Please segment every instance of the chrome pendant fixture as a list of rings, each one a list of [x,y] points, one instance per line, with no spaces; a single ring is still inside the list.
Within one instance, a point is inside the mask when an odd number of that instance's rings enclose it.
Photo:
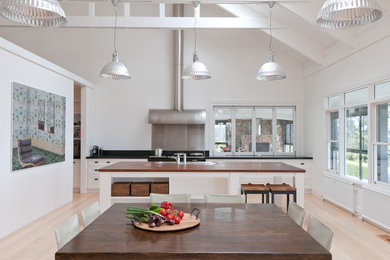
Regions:
[[[256,77],[257,80],[272,81],[277,80],[281,80],[286,78],[286,74],[283,69],[279,64],[274,61],[274,53],[272,50],[272,39],[273,41],[272,32],[272,9],[274,6],[275,2],[271,1],[270,3],[269,1],[270,13],[270,37],[269,50],[270,54],[269,57],[269,61],[261,66],[261,67],[258,71]]]
[[[196,50],[197,46],[197,41],[196,20],[196,16],[193,18],[195,19],[194,26],[195,38],[195,42],[193,56],[193,63],[187,67],[184,71],[182,75],[182,79],[191,80],[204,80],[212,78],[207,68],[204,64],[199,61],[199,57]],[[199,5],[199,2],[194,0],[193,4],[196,9]]]
[[[116,47],[116,38],[117,16],[117,6],[119,1],[117,0],[112,0],[112,4],[114,5],[115,11],[115,17],[114,38],[114,51],[112,61],[108,62],[103,68],[101,71],[99,76],[106,79],[110,78],[116,80],[127,79],[131,79],[131,77],[125,65],[119,61],[118,55]]]
[[[381,8],[378,2],[374,0],[327,0],[324,4],[318,15],[316,22],[317,25],[323,28],[331,29],[344,28],[350,28],[360,26],[365,24],[374,22],[378,20],[382,17],[382,13]]]
[[[68,22],[64,12],[61,6],[57,0],[2,0],[0,3],[0,15],[5,18],[23,24],[36,27],[42,27],[63,26]]]

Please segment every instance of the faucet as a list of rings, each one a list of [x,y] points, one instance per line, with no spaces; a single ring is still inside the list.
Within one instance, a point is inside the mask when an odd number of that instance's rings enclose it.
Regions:
[[[183,155],[183,164],[186,164],[187,160],[186,155],[186,153],[177,153],[176,156],[172,156],[169,158],[175,159],[177,164],[179,165],[181,160],[181,155]]]

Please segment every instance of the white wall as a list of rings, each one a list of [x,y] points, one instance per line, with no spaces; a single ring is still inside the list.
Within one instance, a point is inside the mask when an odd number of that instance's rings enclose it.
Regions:
[[[117,42],[119,58],[129,69],[132,79],[127,81],[104,80],[98,77],[100,70],[111,58],[113,48],[112,44],[112,29],[51,29],[47,31],[31,28],[0,28],[0,34],[16,43],[61,66],[80,75],[96,84],[89,110],[93,112],[91,130],[93,138],[88,137],[88,143],[100,145],[105,149],[151,149],[151,127],[147,122],[149,108],[169,109],[173,107],[173,32],[169,30],[119,30]],[[268,37],[255,30],[203,30],[198,31],[198,49],[201,61],[207,65],[214,78],[207,81],[184,81],[184,108],[207,109],[211,103],[225,100],[232,103],[271,104],[302,104],[303,89],[302,82],[302,63],[281,50],[276,46],[276,61],[284,67],[288,75],[287,80],[272,82],[259,82],[254,78],[261,65],[268,60]],[[194,34],[192,30],[185,30],[184,66],[188,65],[192,58]]]
[[[368,219],[390,230],[390,213],[382,210],[383,206],[390,204],[390,195],[384,195],[380,193],[369,191],[363,186],[363,190],[360,194],[365,198],[362,200],[355,196],[346,198],[345,189],[337,188],[348,184],[337,184],[338,180],[328,180],[329,176],[324,179],[321,174],[326,168],[326,159],[325,126],[324,97],[342,92],[347,90],[390,78],[390,38],[388,37],[321,71],[309,77],[304,80],[304,108],[305,150],[308,155],[313,155],[314,159],[312,166],[312,180],[313,190],[315,193],[324,195],[347,209],[358,210]],[[352,207],[351,200],[360,200],[357,204]],[[352,189],[352,181],[349,181],[350,189]],[[331,191],[329,187],[333,187]]]
[[[0,238],[31,222],[47,213],[72,200],[73,180],[73,141],[72,137],[73,129],[73,81],[27,60],[17,55],[10,53],[7,49],[11,46],[12,50],[21,53],[19,48],[0,39],[0,62],[1,72],[0,83],[1,87],[0,104],[0,120],[3,124],[0,128],[0,205],[1,209],[0,220]],[[14,172],[11,171],[11,149],[12,91],[11,82],[16,82],[66,97],[66,129],[65,162],[42,166]]]

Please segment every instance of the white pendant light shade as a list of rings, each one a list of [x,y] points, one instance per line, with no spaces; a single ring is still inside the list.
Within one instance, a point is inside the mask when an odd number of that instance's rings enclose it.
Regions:
[[[193,80],[204,80],[212,78],[207,68],[203,63],[199,62],[199,58],[197,54],[195,53],[194,52],[193,59],[193,63],[186,68],[182,76],[182,79]]]
[[[0,3],[0,15],[4,17],[13,21],[31,26],[39,27],[62,26],[68,22],[66,18],[65,14],[60,4],[55,0],[2,0]]]
[[[131,79],[131,77],[127,69],[123,63],[119,62],[118,56],[117,52],[114,52],[112,61],[108,62],[103,68],[101,71],[99,76],[106,79],[110,78],[116,80],[127,79]]]
[[[369,23],[375,22],[382,17],[382,13],[381,8],[378,2],[374,0],[327,0],[324,4],[318,15],[316,22],[317,25],[321,27],[330,29],[341,28],[348,28],[360,26]]]
[[[259,80],[272,81],[277,80],[281,80],[286,78],[286,74],[283,69],[278,63],[274,62],[274,58],[272,54],[271,53],[269,61],[261,66],[261,67],[257,73],[256,78]]]

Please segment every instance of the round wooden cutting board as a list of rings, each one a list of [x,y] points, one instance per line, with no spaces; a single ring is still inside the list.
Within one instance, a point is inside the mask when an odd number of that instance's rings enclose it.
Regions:
[[[136,227],[144,230],[160,232],[175,231],[187,229],[194,227],[200,224],[200,219],[196,219],[196,216],[192,216],[189,214],[185,213],[183,219],[182,218],[180,224],[170,225],[166,223],[163,224],[158,227],[151,227],[146,223],[142,223],[134,222],[134,226],[136,226]]]

